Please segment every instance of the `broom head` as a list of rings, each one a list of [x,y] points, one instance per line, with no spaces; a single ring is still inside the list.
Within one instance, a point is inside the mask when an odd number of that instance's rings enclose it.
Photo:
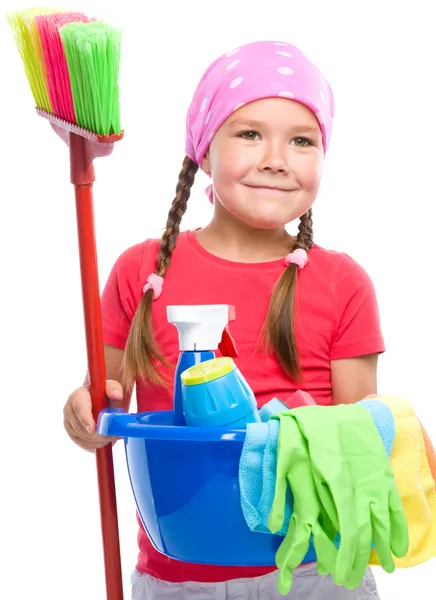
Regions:
[[[120,124],[119,75],[120,66],[121,32],[107,23],[90,18],[83,14],[51,9],[27,9],[11,13],[7,16],[22,60],[38,114],[52,122],[56,126],[80,135],[92,141],[113,143],[124,136]]]

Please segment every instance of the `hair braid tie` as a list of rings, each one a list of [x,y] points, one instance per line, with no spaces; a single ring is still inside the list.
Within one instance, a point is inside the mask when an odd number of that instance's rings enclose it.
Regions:
[[[292,252],[288,254],[285,258],[285,263],[287,267],[291,264],[296,264],[300,268],[304,268],[308,261],[308,255],[305,250],[301,248],[297,248]]]
[[[153,300],[157,300],[160,296],[162,292],[163,286],[163,281],[164,283],[163,277],[158,276],[158,275],[151,273],[147,279],[147,283],[146,283],[143,288],[144,295],[147,291],[152,290],[153,292]]]

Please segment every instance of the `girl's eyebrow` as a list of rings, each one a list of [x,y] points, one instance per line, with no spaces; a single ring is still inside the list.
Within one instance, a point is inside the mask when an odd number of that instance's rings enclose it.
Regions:
[[[264,123],[260,121],[239,119],[236,118],[230,121],[229,120],[229,125],[234,126],[245,126],[249,127],[258,128],[265,126],[265,123]]]
[[[236,119],[236,118],[228,122],[228,126],[244,126],[252,128],[261,128],[267,125],[263,122],[254,120],[250,120]],[[289,128],[290,131],[321,133],[318,127],[314,127],[306,125],[296,125]]]

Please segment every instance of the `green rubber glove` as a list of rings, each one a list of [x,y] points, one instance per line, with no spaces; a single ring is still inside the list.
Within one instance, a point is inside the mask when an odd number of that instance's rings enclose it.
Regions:
[[[275,533],[281,529],[284,520],[287,485],[291,488],[294,500],[293,509],[287,533],[276,554],[276,563],[279,570],[278,589],[281,594],[288,594],[292,586],[292,578],[293,570],[300,565],[309,548],[310,538],[313,534],[319,564],[332,566],[336,562],[337,549],[334,545],[335,530],[327,515],[323,512],[312,475],[312,468],[306,441],[303,437],[294,418],[282,414],[274,417],[280,420],[278,443],[276,481],[275,494],[268,522],[268,526],[271,532]]]
[[[392,555],[403,557],[407,553],[409,541],[407,521],[385,448],[368,410],[358,405],[353,404],[326,407],[318,406],[301,407],[293,410],[292,414],[307,444],[311,462],[314,482],[322,505],[341,538],[336,566],[321,558],[320,572],[330,571],[336,584],[355,589],[362,581],[370,559],[371,546],[373,542],[383,569],[390,574],[396,569]]]

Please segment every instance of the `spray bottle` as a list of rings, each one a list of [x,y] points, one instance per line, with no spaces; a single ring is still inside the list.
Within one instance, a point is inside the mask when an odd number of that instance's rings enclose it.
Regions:
[[[174,325],[178,332],[180,354],[176,368],[174,384],[174,425],[186,425],[183,409],[183,404],[181,374],[192,366],[215,358],[215,351],[219,349],[224,357],[237,358],[236,346],[229,330],[228,324],[236,319],[234,306],[224,305],[180,305],[167,307],[167,316],[168,322]]]

